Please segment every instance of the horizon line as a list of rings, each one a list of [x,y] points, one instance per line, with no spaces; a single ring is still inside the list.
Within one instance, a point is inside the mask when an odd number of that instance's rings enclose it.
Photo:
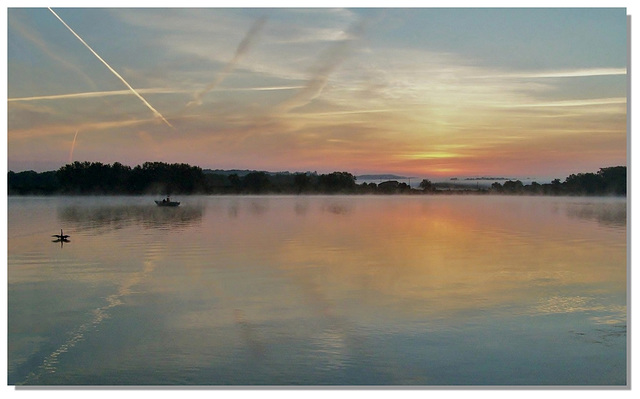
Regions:
[[[220,168],[204,167],[183,162],[146,161],[133,166],[127,165],[117,161],[110,163],[105,163],[97,161],[74,161],[54,169],[38,172],[32,169],[27,170],[15,171],[9,169],[7,173],[21,173],[28,172],[41,173],[56,172],[63,167],[77,163],[101,163],[104,165],[113,165],[117,163],[133,169],[137,166],[141,166],[146,163],[163,163],[168,165],[179,164],[184,164],[202,169],[202,171],[209,171],[213,172],[217,171],[228,172],[235,171],[258,172],[262,172],[273,175],[284,174],[314,173],[319,175],[340,172],[350,173],[355,177],[368,177],[374,179],[378,176],[393,176],[393,178],[406,180],[426,178],[427,174],[420,176],[404,176],[393,172],[365,173],[356,174],[342,170],[335,170],[332,172],[319,173],[316,171],[295,171],[287,170],[273,171],[257,169],[237,168],[228,168],[224,169]],[[535,176],[529,175],[526,177],[505,177],[500,174],[492,174],[500,177],[496,177],[485,175],[454,175],[431,177],[428,179],[445,179],[449,180],[453,179],[470,180],[531,180],[538,179],[543,180],[555,178],[551,176]],[[597,168],[600,169],[619,167],[623,167],[627,168],[627,165],[613,165]],[[580,173],[598,173],[597,172],[577,172]]]

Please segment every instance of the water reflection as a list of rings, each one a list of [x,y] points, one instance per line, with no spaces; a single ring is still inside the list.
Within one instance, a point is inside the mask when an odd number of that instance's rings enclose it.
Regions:
[[[578,218],[595,221],[604,226],[622,227],[626,226],[627,218],[627,203],[618,199],[610,199],[612,200],[596,203],[582,202],[568,204],[566,211],[568,216],[574,218]]]
[[[344,215],[348,214],[352,211],[353,207],[352,202],[338,199],[332,199],[334,198],[324,201],[322,208],[323,211],[338,215]]]
[[[234,319],[240,330],[240,335],[250,349],[252,356],[257,357],[263,357],[265,353],[265,347],[260,336],[259,330],[254,324],[247,320],[247,318],[243,311],[239,309],[234,309]]]
[[[189,206],[167,209],[140,205],[139,199],[100,199],[70,203],[9,204],[9,344],[10,383],[88,383],[291,384],[625,384],[626,354],[626,213],[625,202],[601,199],[470,197],[221,197],[189,198]],[[63,222],[81,231],[63,252],[51,244],[40,226]]]
[[[228,207],[228,215],[232,218],[237,218],[239,214],[239,206],[238,202],[234,200],[234,201],[231,202]]]
[[[294,209],[296,215],[299,216],[304,216],[308,213],[309,209],[309,200],[304,197],[300,197],[302,198],[296,200],[295,202]]]
[[[198,204],[176,207],[161,207],[150,205],[127,204],[123,205],[114,205],[89,206],[81,205],[69,205],[58,208],[58,216],[61,222],[73,226],[77,230],[93,229],[100,230],[117,230],[134,225],[139,225],[145,228],[174,229],[181,230],[201,221],[204,214],[204,206]]]
[[[269,210],[269,206],[268,199],[253,199],[250,203],[250,208],[249,206],[250,211],[253,216],[259,216],[263,215]]]
[[[158,261],[163,257],[164,245],[160,245],[160,252],[153,245],[145,251],[144,260],[144,267],[140,270],[129,273],[118,283],[116,292],[112,293],[104,298],[104,304],[91,309],[88,315],[83,315],[79,321],[79,325],[73,327],[64,334],[65,338],[51,353],[45,354],[39,353],[30,360],[36,364],[40,358],[44,357],[26,376],[20,383],[26,385],[50,384],[51,380],[59,370],[60,357],[73,350],[76,346],[80,345],[89,337],[97,333],[103,322],[111,317],[114,309],[123,305],[128,298],[133,293],[132,288],[144,281],[154,270]]]
[[[64,244],[65,243],[69,243],[70,241],[69,239],[65,238],[58,238],[51,241],[54,243],[60,243],[60,247],[62,248]]]
[[[614,325],[606,325],[600,328],[593,330],[579,331],[569,330],[573,340],[577,342],[590,345],[601,345],[607,347],[614,347],[619,344],[620,340],[625,338],[627,334],[627,328],[626,324],[618,324]]]

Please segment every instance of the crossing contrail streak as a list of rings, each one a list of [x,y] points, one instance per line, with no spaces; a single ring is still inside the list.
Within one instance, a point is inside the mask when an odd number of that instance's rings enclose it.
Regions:
[[[201,105],[203,96],[210,92],[220,84],[225,78],[236,66],[242,58],[249,50],[258,35],[263,28],[266,22],[266,17],[260,17],[252,26],[240,43],[237,48],[233,58],[218,75],[214,81],[208,85],[202,90],[194,94],[194,99],[187,104],[187,107],[194,105]]]
[[[115,90],[111,91],[89,92],[71,93],[65,94],[25,97],[7,98],[8,103],[15,102],[22,102],[48,100],[58,100],[84,98],[91,98],[126,95],[130,94],[130,90]],[[306,86],[273,86],[269,87],[251,87],[231,88],[217,89],[230,92],[253,91],[267,91],[290,90],[302,89]],[[138,93],[159,93],[170,94],[191,93],[191,90],[183,89],[155,88],[148,88],[146,89],[137,89]]]
[[[351,26],[345,33],[345,38],[334,43],[318,58],[314,73],[307,82],[306,86],[291,98],[277,105],[276,111],[286,113],[296,108],[299,108],[307,104],[320,95],[327,84],[331,74],[346,60],[352,50],[355,43],[361,38],[366,27],[366,21],[362,20]]]
[[[74,148],[75,148],[76,140],[79,130],[76,130],[70,151],[69,159],[69,163],[70,163],[74,162],[72,161]]]
[[[49,7],[48,8],[59,21],[86,47],[117,77],[128,87],[130,91],[138,97],[155,115],[163,120],[168,126],[173,127],[163,116],[163,115],[150,105],[129,83],[103,59],[75,32],[72,28],[68,25]]]

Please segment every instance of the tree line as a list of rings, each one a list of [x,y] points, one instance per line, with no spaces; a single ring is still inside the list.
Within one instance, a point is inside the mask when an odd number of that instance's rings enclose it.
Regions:
[[[139,195],[144,194],[163,195],[186,194],[265,194],[269,193],[292,194],[447,194],[456,193],[554,195],[626,195],[626,166],[602,168],[596,173],[571,174],[562,183],[558,178],[547,184],[532,183],[526,186],[519,180],[493,183],[490,188],[461,188],[453,191],[427,179],[422,180],[418,188],[412,188],[408,184],[392,180],[379,183],[357,183],[355,176],[347,172],[336,172],[325,174],[318,174],[314,172],[292,173],[269,173],[261,171],[252,171],[245,174],[204,171],[199,167],[181,163],[146,162],[133,168],[120,163],[106,164],[98,162],[80,162],[76,161],[57,170],[39,173],[32,171],[18,172],[8,171],[8,195],[49,195],[56,194],[87,195],[112,194]]]
[[[502,185],[496,182],[491,185],[491,192],[510,194],[531,194],[554,195],[611,195],[626,196],[627,190],[627,173],[625,165],[613,167],[602,168],[596,173],[584,173],[572,174],[566,178],[563,183],[558,179],[554,179],[551,183],[545,184],[541,184],[534,182],[528,185],[524,185],[521,181],[507,181]]]

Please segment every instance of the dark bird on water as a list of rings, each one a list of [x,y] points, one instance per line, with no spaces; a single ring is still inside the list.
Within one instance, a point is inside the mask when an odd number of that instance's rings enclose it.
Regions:
[[[52,237],[55,237],[61,240],[65,240],[69,238],[70,237],[69,235],[65,235],[64,236],[63,231],[61,228],[61,231],[59,235],[55,234],[56,235],[52,235]]]

